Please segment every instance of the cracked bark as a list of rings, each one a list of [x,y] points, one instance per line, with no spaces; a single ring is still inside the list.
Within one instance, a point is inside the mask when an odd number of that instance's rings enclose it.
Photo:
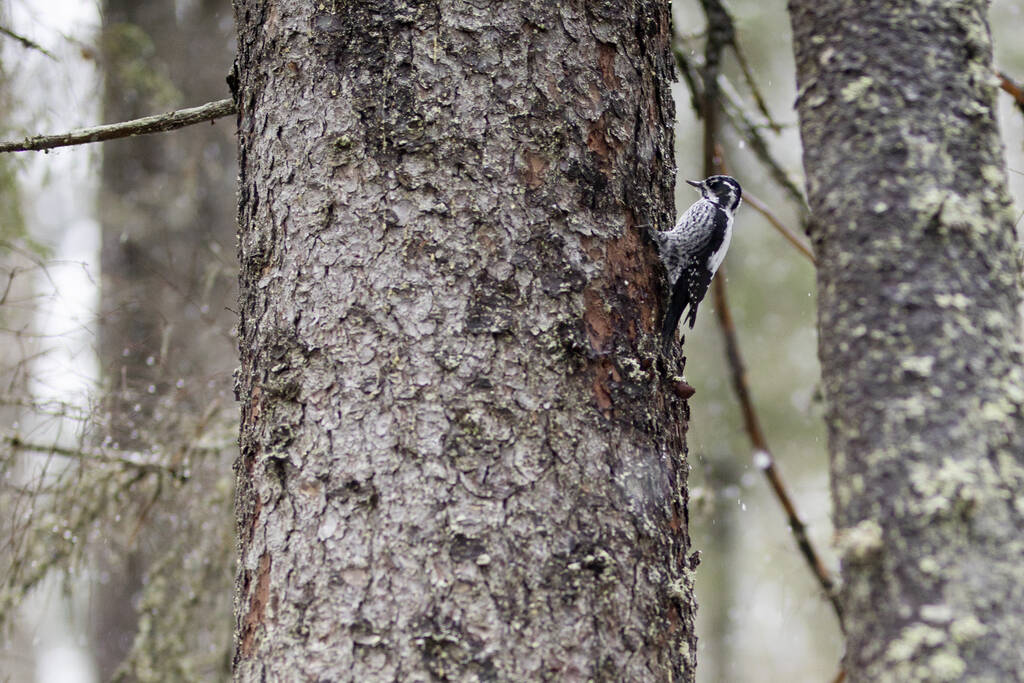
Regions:
[[[671,60],[668,3],[636,1],[566,6],[520,1],[479,9],[470,4],[366,3],[238,2],[241,302],[239,395],[243,410],[237,505],[241,556],[236,589],[236,680],[692,680],[695,657],[693,571],[686,517],[685,404],[671,389],[681,359],[658,360],[655,326],[662,299],[656,257],[635,225],[673,218]]]
[[[1024,582],[1021,578],[1024,464],[1024,372],[1021,364],[1020,267],[994,107],[996,81],[984,2],[895,3],[867,11],[850,0],[790,3],[799,84],[798,106],[813,223],[811,233],[819,261],[819,344],[829,432],[835,519],[844,585],[841,597],[848,631],[846,666],[851,680],[1024,680]]]

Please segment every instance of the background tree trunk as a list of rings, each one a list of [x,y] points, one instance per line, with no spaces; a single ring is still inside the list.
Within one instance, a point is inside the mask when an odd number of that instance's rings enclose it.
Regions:
[[[669,4],[656,1],[574,5],[507,2],[485,8],[405,3],[238,2],[240,138],[241,371],[237,390],[243,405],[237,505],[240,541],[235,668],[237,680],[541,679],[692,680],[694,667],[692,572],[686,514],[683,402],[672,391],[680,359],[658,360],[655,330],[662,298],[655,256],[634,224],[674,219]]]
[[[232,411],[226,380],[235,363],[231,312],[235,291],[231,250],[235,225],[231,207],[236,176],[231,125],[197,127],[176,134],[138,137],[104,144],[98,213],[102,226],[102,275],[99,353],[106,386],[106,421],[97,439],[117,449],[159,450],[166,465],[187,471],[188,485],[182,492],[175,483],[151,476],[134,482],[119,525],[106,520],[101,539],[107,546],[91,606],[90,626],[99,679],[108,680],[124,659],[140,632],[146,643],[135,654],[133,681],[154,669],[161,678],[221,677],[230,628],[230,514],[223,479],[228,473],[230,456],[202,458],[197,447]],[[204,0],[181,7],[172,0],[106,0],[103,12],[104,120],[114,122],[225,97],[232,52],[230,11],[220,1]],[[169,575],[188,599],[167,596],[156,577]],[[149,588],[161,594],[143,595],[143,579],[150,574]],[[172,622],[183,633],[167,633]]]
[[[1020,270],[1001,147],[993,111],[995,88],[985,2],[896,3],[865,10],[852,0],[790,2],[798,75],[798,107],[818,263],[820,357],[827,402],[835,518],[843,567],[843,603],[848,634],[846,665],[851,680],[1024,680],[1024,585],[1018,576],[1024,551],[1024,503],[1019,495],[1024,477],[1024,383],[1020,349]]]

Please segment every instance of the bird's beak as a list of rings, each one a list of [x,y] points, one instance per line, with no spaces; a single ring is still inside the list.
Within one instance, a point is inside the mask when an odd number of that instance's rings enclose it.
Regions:
[[[703,185],[702,181],[686,180],[685,182],[697,188],[701,188]]]

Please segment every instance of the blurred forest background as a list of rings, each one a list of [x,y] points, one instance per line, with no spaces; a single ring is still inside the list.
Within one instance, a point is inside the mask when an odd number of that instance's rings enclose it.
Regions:
[[[234,121],[230,118],[151,138],[57,150],[49,154],[0,155],[0,616],[6,620],[0,652],[0,681],[219,680],[228,673],[233,567],[232,467],[236,417],[231,375],[235,367]],[[691,515],[695,545],[700,551],[698,681],[830,680],[837,672],[842,645],[834,614],[800,555],[754,458],[730,381],[711,295],[686,340],[687,379],[698,391],[690,401]],[[5,0],[0,12],[0,137],[14,139],[193,106],[229,96],[224,79],[231,67],[234,17],[228,0],[50,0]],[[818,388],[813,266],[747,204],[742,207],[724,272],[753,397],[774,456],[816,547],[833,570],[826,447]],[[779,132],[758,114],[734,55],[727,51],[722,68],[781,168],[802,187],[793,62],[785,2],[728,1],[740,44]],[[732,174],[788,226],[801,230],[802,210],[780,188],[741,134],[724,125],[724,158]],[[990,9],[997,68],[1024,81],[1024,1],[996,0]],[[676,85],[678,178],[700,178],[702,169],[701,128],[684,79]],[[999,107],[1013,196],[1024,207],[1024,115],[1007,94],[999,93]],[[697,0],[675,0],[674,16],[680,54],[699,64],[706,19]],[[681,182],[676,207],[682,212],[696,196]]]

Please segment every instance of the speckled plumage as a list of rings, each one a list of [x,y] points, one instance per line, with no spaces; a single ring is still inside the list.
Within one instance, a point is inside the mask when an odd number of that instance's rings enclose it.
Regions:
[[[684,310],[689,306],[687,321],[690,328],[694,327],[698,305],[704,297],[712,279],[720,266],[731,243],[734,212],[741,202],[742,190],[732,177],[717,175],[700,182],[686,181],[700,190],[702,197],[685,212],[671,231],[654,231],[652,235],[666,269],[671,289],[671,295],[662,330],[663,341],[667,345],[673,339],[678,322]]]

